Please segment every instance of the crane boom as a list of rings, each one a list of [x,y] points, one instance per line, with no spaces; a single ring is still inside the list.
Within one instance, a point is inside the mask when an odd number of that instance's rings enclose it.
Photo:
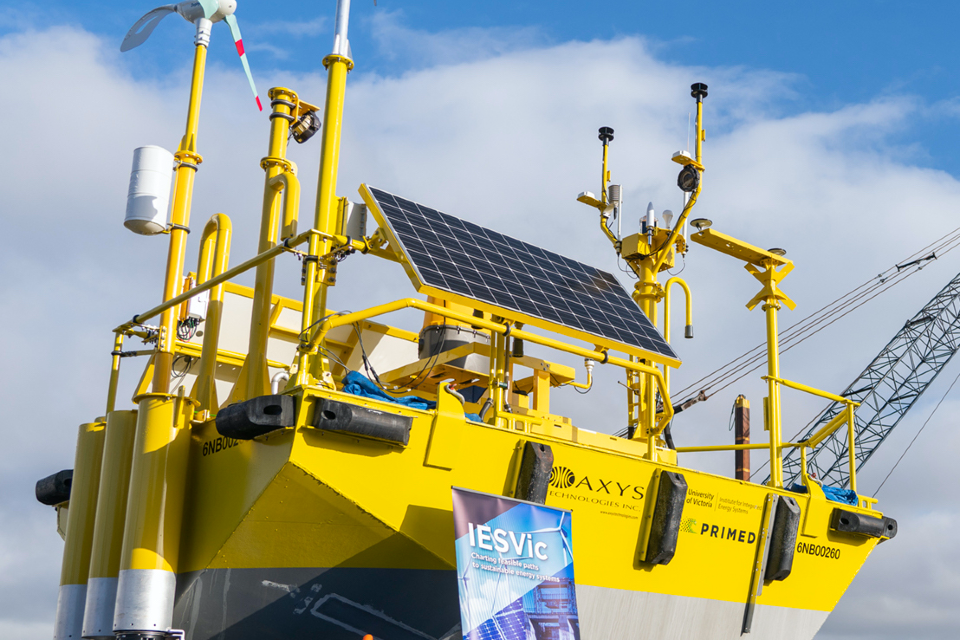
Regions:
[[[938,294],[910,319],[869,365],[841,395],[861,403],[856,413],[855,428],[856,437],[855,456],[857,470],[861,468],[943,369],[960,347],[960,274],[958,274]],[[849,484],[847,431],[842,428],[828,438],[808,456],[808,471],[828,485],[845,487]],[[799,481],[801,465],[798,449],[793,449],[783,460],[784,485]],[[833,402],[800,439],[807,439],[844,409],[844,403]]]

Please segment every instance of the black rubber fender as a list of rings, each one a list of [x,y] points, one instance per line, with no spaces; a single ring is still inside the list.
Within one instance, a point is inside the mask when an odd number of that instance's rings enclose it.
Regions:
[[[219,411],[215,418],[216,429],[223,436],[239,440],[249,440],[283,428],[292,427],[296,424],[296,403],[293,396],[283,395],[267,395],[254,398],[244,402],[230,405]]]
[[[838,532],[862,535],[867,537],[886,538],[891,539],[896,536],[898,527],[895,519],[887,517],[875,517],[839,508],[835,508],[831,518],[831,528]]]
[[[411,417],[374,409],[340,401],[325,399],[317,408],[314,419],[314,427],[319,429],[350,434],[403,445],[408,445],[413,418]]]
[[[663,470],[659,473],[657,493],[644,563],[666,565],[671,561],[676,552],[682,514],[688,488],[684,476],[680,473]]]
[[[779,496],[771,530],[770,547],[764,578],[766,580],[775,580],[782,581],[791,574],[800,522],[801,510],[796,500],[789,496]]]
[[[65,469],[37,481],[35,491],[37,500],[43,504],[53,506],[69,501],[73,474],[73,469]]]

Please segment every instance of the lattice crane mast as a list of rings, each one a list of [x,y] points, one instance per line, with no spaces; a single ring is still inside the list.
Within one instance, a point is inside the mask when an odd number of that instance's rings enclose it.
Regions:
[[[860,469],[887,437],[960,348],[960,274],[958,274],[937,295],[912,317],[858,377],[841,395],[861,403],[856,413],[855,427],[856,441],[855,451],[856,469]],[[838,430],[808,456],[808,471],[826,484],[845,487],[849,484],[847,430]],[[801,463],[798,449],[793,449],[784,459],[783,474],[785,486],[799,481]],[[845,408],[842,402],[833,402],[806,432],[802,439],[808,438]]]

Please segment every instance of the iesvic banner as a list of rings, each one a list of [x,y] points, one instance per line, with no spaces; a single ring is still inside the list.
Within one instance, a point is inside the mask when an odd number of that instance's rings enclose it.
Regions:
[[[458,579],[463,637],[468,640],[580,640],[574,578],[570,511],[563,510],[503,497],[454,488],[453,499]]]

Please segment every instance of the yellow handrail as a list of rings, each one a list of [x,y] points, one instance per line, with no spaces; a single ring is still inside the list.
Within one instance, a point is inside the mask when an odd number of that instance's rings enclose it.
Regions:
[[[367,245],[365,241],[352,239],[339,235],[323,233],[315,229],[311,229],[293,237],[270,249],[189,290],[145,312],[135,315],[133,319],[115,328],[114,332],[127,332],[135,326],[144,322],[204,291],[208,290],[233,278],[280,254],[302,244],[312,237],[316,236],[332,241],[340,246],[349,246],[361,252],[366,251]]]
[[[651,430],[650,441],[662,432],[674,415],[663,373],[655,366],[611,356],[607,350],[591,350],[516,328],[508,324],[501,324],[481,318],[461,314],[446,308],[417,299],[407,298],[376,306],[362,311],[328,317],[316,329],[307,341],[303,335],[300,350],[302,363],[306,355],[314,353],[328,332],[338,327],[349,325],[378,316],[408,308],[429,312],[469,325],[567,353],[594,360],[602,364],[608,364],[650,375],[655,381],[663,400],[664,411],[660,415],[655,428]],[[308,373],[303,366],[298,368],[295,386],[303,386],[309,384]],[[648,456],[653,457],[653,446],[648,449]]]
[[[303,243],[315,232],[310,230],[268,250],[230,269],[219,276],[213,278],[143,313],[135,315],[132,320],[117,327],[114,331],[125,331],[154,317],[166,310],[180,304],[198,294],[214,287],[257,266],[262,263],[275,257],[279,254]]]
[[[797,382],[771,376],[762,376],[761,379],[768,381],[772,380],[788,387],[827,399],[838,402],[859,406],[860,403],[852,401],[844,397],[811,387]]]
[[[763,376],[762,379],[817,396],[845,404],[844,411],[839,413],[823,427],[807,439],[796,443],[786,442],[777,443],[777,448],[800,448],[803,473],[806,475],[806,461],[805,448],[813,449],[846,423],[848,431],[848,459],[850,487],[856,493],[855,422],[854,408],[861,404],[848,399],[801,383],[771,376]],[[732,451],[769,448],[772,443],[757,443],[752,444],[682,447],[675,448],[678,453]]]
[[[191,397],[199,402],[198,410],[215,410],[218,405],[215,380],[223,299],[223,289],[221,285],[211,287],[205,322],[205,328],[198,373],[192,392]],[[221,212],[211,217],[205,225],[201,239],[201,249],[197,272],[198,286],[226,272],[228,267],[232,232],[232,224],[230,218]]]

